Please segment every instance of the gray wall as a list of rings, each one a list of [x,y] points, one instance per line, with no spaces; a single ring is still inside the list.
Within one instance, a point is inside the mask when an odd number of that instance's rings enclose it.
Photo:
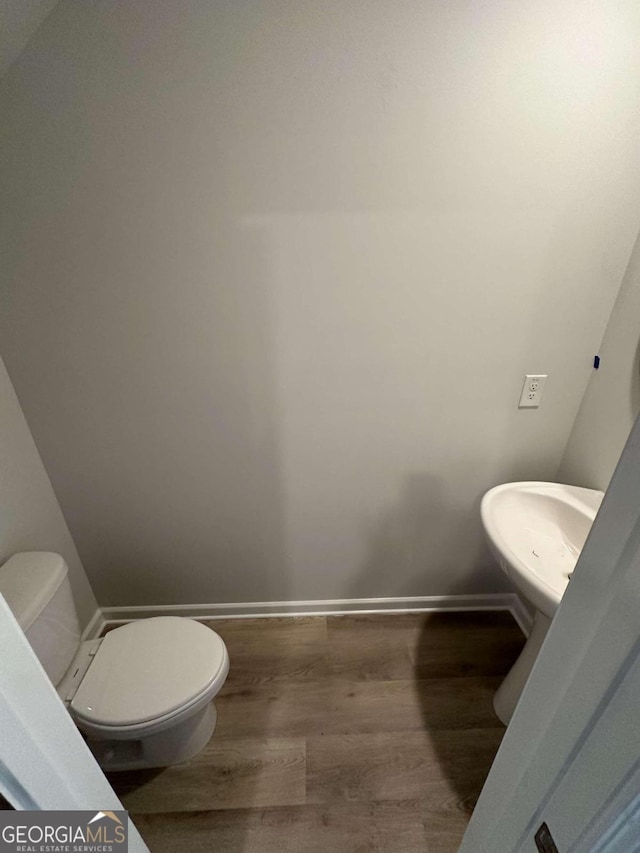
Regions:
[[[500,590],[507,585],[482,545],[478,509],[482,492],[502,480],[554,477],[640,223],[640,170],[636,142],[640,129],[639,61],[633,35],[640,33],[640,11],[632,0],[585,13],[581,1],[474,2],[265,0],[259,3],[62,0],[0,85],[4,283],[0,347],[99,600],[104,605],[443,594]],[[516,409],[524,372],[551,374],[539,411]],[[598,49],[585,51],[596,31]]]
[[[24,48],[30,38],[55,5],[58,0],[4,0],[0,5],[0,74],[4,73]]]
[[[62,554],[68,564],[71,584],[82,628],[96,612],[97,604],[47,475],[1,359],[0,361],[0,564],[17,551],[46,550]]]
[[[635,247],[600,348],[601,367],[593,372],[563,457],[559,472],[560,480],[603,490],[607,487],[635,419],[640,411],[640,237]]]

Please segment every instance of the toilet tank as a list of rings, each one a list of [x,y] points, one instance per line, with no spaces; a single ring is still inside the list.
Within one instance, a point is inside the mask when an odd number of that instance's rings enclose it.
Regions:
[[[61,556],[48,552],[23,552],[13,556],[0,567],[0,592],[6,601],[53,684],[57,685],[68,668],[80,645],[80,628],[69,582],[67,565]]]

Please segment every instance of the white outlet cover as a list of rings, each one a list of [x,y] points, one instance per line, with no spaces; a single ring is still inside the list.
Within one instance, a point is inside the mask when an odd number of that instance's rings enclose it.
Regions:
[[[539,407],[546,380],[548,376],[547,374],[526,374],[524,380],[522,390],[518,406],[520,408],[537,408]]]

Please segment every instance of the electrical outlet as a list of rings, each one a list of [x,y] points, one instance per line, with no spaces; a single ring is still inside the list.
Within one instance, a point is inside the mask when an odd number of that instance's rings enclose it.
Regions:
[[[519,404],[519,408],[537,408],[540,404],[541,399],[547,375],[526,375],[523,385]]]

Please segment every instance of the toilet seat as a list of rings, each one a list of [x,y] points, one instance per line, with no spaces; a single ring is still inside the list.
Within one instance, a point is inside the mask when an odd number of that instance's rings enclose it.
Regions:
[[[102,641],[70,704],[70,710],[81,728],[92,731],[130,736],[139,730],[158,731],[173,723],[178,716],[194,712],[213,697],[224,683],[229,667],[227,650],[221,638],[206,626],[185,617],[154,617],[127,624],[108,633]]]

